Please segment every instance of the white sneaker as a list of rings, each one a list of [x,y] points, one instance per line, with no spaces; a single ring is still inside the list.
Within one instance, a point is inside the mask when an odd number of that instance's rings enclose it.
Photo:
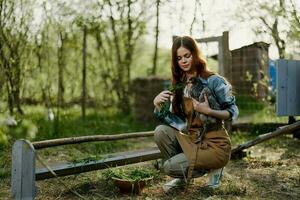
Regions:
[[[206,186],[214,189],[219,187],[220,185],[221,179],[223,175],[223,169],[225,168],[222,168],[213,170],[208,174],[209,178],[209,179],[206,185]]]
[[[171,189],[178,187],[182,187],[186,185],[186,183],[184,179],[182,178],[176,178],[164,184],[163,189],[166,193],[167,192]]]

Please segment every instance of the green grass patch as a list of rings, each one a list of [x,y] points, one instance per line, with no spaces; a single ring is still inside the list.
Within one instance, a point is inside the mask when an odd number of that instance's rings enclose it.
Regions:
[[[268,103],[266,101],[258,100],[251,96],[237,95],[236,98],[236,103],[240,111],[240,116],[246,116],[244,115],[254,114],[254,113],[263,109],[267,106],[268,106]]]

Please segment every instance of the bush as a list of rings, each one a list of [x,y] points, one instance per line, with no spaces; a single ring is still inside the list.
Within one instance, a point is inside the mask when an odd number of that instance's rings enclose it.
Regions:
[[[1,126],[0,127],[0,146],[3,146],[7,144],[8,142],[8,138],[6,134],[5,127]]]
[[[247,96],[243,95],[244,96],[237,96],[236,99],[236,103],[239,109],[241,115],[253,114],[254,112],[259,111],[265,108],[268,104],[267,102],[262,100],[258,100],[255,98],[251,96]]]

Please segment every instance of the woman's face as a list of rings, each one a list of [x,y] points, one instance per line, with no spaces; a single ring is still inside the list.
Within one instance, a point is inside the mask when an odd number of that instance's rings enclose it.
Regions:
[[[193,70],[192,67],[192,56],[191,52],[187,49],[183,47],[179,47],[177,50],[177,61],[179,65],[180,68],[185,72],[189,72]]]

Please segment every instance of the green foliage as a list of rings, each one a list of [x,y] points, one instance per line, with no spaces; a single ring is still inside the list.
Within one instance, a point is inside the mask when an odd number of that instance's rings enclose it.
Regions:
[[[236,96],[236,103],[240,111],[240,116],[251,114],[252,114],[258,111],[263,109],[264,108],[268,105],[266,102],[259,100],[251,96],[246,96],[239,95],[241,96]]]
[[[57,138],[72,137],[90,135],[112,134],[116,134],[128,132],[146,131],[154,129],[154,124],[142,124],[135,120],[132,115],[125,115],[121,114],[115,109],[98,110],[94,109],[87,109],[87,113],[85,121],[81,117],[81,112],[80,107],[76,106],[69,108],[61,109],[57,133],[54,132],[55,128],[55,122],[47,120],[47,109],[41,106],[27,106],[23,108],[26,114],[24,117],[36,125],[38,131],[35,138],[31,139],[36,141]],[[131,142],[124,140],[119,140],[115,141],[100,142],[86,143],[80,144],[79,150],[83,152],[81,154],[76,148],[71,145],[67,148],[71,151],[67,153],[67,160],[77,160],[84,159],[87,157],[95,156],[99,157],[99,154],[116,152],[122,149],[127,149],[132,147],[134,143],[132,140]],[[49,155],[51,149],[46,149],[42,151]],[[58,148],[58,152],[64,151],[64,148]],[[12,133],[12,142],[16,139]],[[16,128],[10,129],[15,130]]]
[[[8,131],[9,127],[6,124],[6,120],[4,116],[0,114],[0,151],[9,144],[10,137],[8,133]]]
[[[7,138],[6,132],[7,132],[5,127],[1,125],[0,128],[0,147],[6,145],[8,142],[8,136]]]
[[[171,103],[169,99],[168,101],[166,101],[161,104],[161,108],[160,112],[163,117],[167,115],[169,112],[170,105]],[[183,90],[183,88],[184,88],[186,84],[184,83],[179,83],[175,85],[176,86],[170,85],[168,88],[168,90],[172,92],[173,93],[175,93],[176,90]]]
[[[108,109],[100,111],[94,109],[88,109],[86,117],[84,121],[81,117],[81,112],[80,107],[76,106],[75,107],[69,108],[61,109],[60,113],[59,122],[59,129],[57,137],[69,137],[79,135],[107,134],[116,134],[124,132],[130,132],[140,130],[146,130],[150,128],[151,124],[148,125],[142,124],[135,120],[132,115],[124,115],[117,112],[116,109]],[[55,136],[54,131],[54,121],[48,121],[46,117],[46,109],[41,107],[35,110],[39,112],[34,112],[26,114],[26,117],[30,115],[33,122],[38,125],[39,132],[37,135],[36,140],[41,140],[53,138]],[[34,109],[34,107],[31,106],[24,110]]]
[[[6,138],[6,142],[5,140],[4,143],[0,143],[0,180],[1,180],[5,178],[9,178],[11,173],[11,149],[9,145],[10,143],[9,137],[7,134],[6,128],[5,127],[1,127],[0,130],[5,130],[2,132],[4,136],[1,136]]]
[[[137,44],[135,51],[135,59],[133,59],[131,76],[132,74],[132,79],[134,79],[138,77],[148,77],[151,72],[153,65],[153,57],[152,57],[154,49],[154,45],[147,43],[145,43],[141,42]],[[171,60],[170,49],[164,48],[158,48],[157,69],[157,75],[158,75],[164,78],[170,78],[171,74]]]
[[[286,50],[290,51],[292,55],[297,55],[300,46],[298,40],[300,33],[299,27],[300,27],[299,13],[300,11],[295,0],[287,1],[275,1],[261,0],[259,1],[241,1],[239,6],[237,7],[236,12],[237,17],[243,22],[249,26],[250,25],[252,29],[257,36],[261,35],[266,36],[273,39],[273,44],[277,44],[276,45],[280,58],[287,58]]]
[[[37,127],[32,121],[27,119],[23,119],[18,121],[16,126],[7,126],[5,120],[2,119],[0,123],[0,148],[1,146],[3,147],[7,146],[10,142],[11,141],[13,141],[17,139],[21,139],[22,138],[31,140],[34,139],[38,131]]]
[[[23,119],[23,120],[19,122],[17,126],[15,127],[10,128],[9,132],[15,137],[13,138],[25,138],[30,140],[34,139],[38,131],[37,127],[36,126],[32,121],[25,119]]]

